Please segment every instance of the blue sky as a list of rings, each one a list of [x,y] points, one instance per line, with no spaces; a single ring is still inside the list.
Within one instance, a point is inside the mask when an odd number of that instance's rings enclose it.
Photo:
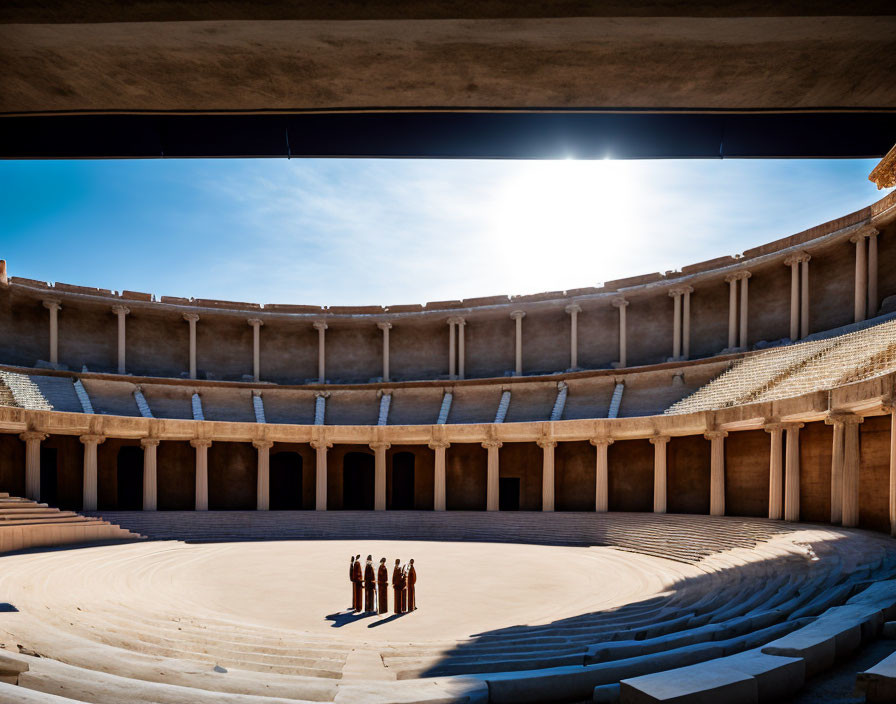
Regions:
[[[279,160],[0,161],[0,258],[6,258],[11,276],[168,295],[275,303],[382,305],[578,288],[621,277],[666,270],[746,249],[859,209],[885,195],[866,179],[877,160],[495,161],[361,160]]]

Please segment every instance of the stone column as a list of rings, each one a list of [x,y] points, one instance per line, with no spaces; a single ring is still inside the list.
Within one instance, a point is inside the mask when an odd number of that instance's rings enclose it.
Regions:
[[[844,413],[831,413],[825,420],[826,424],[832,425],[833,429],[832,457],[831,464],[830,507],[830,520],[832,524],[839,524],[842,520],[842,510],[843,498],[842,494],[843,484],[844,438]]]
[[[451,445],[447,442],[443,441],[434,441],[429,443],[429,447],[435,452],[434,477],[434,510],[439,511],[446,511],[446,449]]]
[[[596,475],[595,508],[596,512],[608,512],[608,448],[614,441],[608,438],[594,438],[589,441],[596,449]]]
[[[377,327],[383,332],[383,355],[382,353],[383,369],[382,375],[384,383],[390,381],[389,356],[389,332],[392,327],[392,323],[388,322],[378,322]]]
[[[875,229],[871,229],[868,234],[868,295],[867,312],[868,316],[873,317],[876,313],[879,306],[878,293],[878,243],[877,238],[880,232]]]
[[[799,319],[800,310],[799,307],[799,280],[800,276],[799,269],[799,256],[791,256],[784,260],[785,265],[791,267],[791,286],[790,309],[790,339],[794,342],[798,340],[800,332]]]
[[[801,265],[801,301],[800,330],[801,340],[809,335],[809,312],[810,308],[809,289],[809,263],[811,256],[804,253],[800,261]]]
[[[8,286],[7,263],[5,260],[0,259],[0,286],[4,287]]]
[[[667,436],[656,436],[649,439],[650,443],[654,445],[654,492],[653,509],[655,513],[666,513],[667,507],[667,445],[670,438]]]
[[[57,300],[49,299],[43,301],[43,306],[49,310],[49,362],[54,365],[58,364],[58,312],[61,308],[61,303]]]
[[[730,274],[725,277],[725,281],[729,283],[729,306],[728,329],[728,350],[735,349],[737,342],[737,288],[738,274]]]
[[[118,374],[126,374],[126,333],[125,320],[130,311],[126,306],[120,305],[114,305],[111,310],[117,315],[117,346],[118,368]]]
[[[705,433],[704,437],[711,441],[711,465],[710,488],[710,515],[717,516],[725,516],[725,471],[724,438],[728,436],[726,431],[713,430]]]
[[[543,475],[542,498],[542,511],[554,511],[555,497],[555,473],[554,450],[557,444],[555,440],[548,438],[538,438],[537,445],[543,449]]]
[[[269,456],[273,442],[269,440],[254,440],[252,443],[257,451],[257,502],[256,509],[259,511],[267,511],[270,507],[270,473],[269,469],[270,465]]]
[[[769,496],[768,515],[770,519],[779,520],[783,517],[783,466],[782,459],[784,426],[780,423],[769,423],[764,426],[765,431],[770,434],[769,486]]]
[[[571,304],[565,307],[566,313],[570,315],[570,369],[574,370],[578,368],[578,347],[577,324],[577,316],[581,311],[581,307],[576,304]]]
[[[612,305],[619,310],[619,367],[627,367],[627,344],[626,333],[627,329],[626,320],[626,308],[629,304],[629,301],[623,298],[616,298],[612,300]]]
[[[866,256],[865,233],[858,233],[849,239],[856,244],[855,265],[854,294],[854,322],[859,322],[865,320],[866,316],[867,294],[867,267]]]
[[[689,359],[690,343],[690,296],[693,291],[693,286],[684,287],[683,298],[682,344],[682,356],[684,360]]]
[[[143,511],[153,511],[157,510],[157,450],[160,440],[155,438],[142,438],[140,442],[143,449]]]
[[[668,295],[673,298],[674,302],[673,311],[673,329],[672,360],[678,360],[681,356],[681,299],[682,291],[677,288],[670,290]]]
[[[786,447],[784,489],[784,521],[798,521],[800,516],[800,467],[799,444],[799,429],[803,427],[804,423],[786,423],[784,427],[786,431]]]
[[[40,470],[40,443],[47,438],[48,434],[36,431],[26,431],[19,435],[20,439],[26,443],[25,458],[25,494],[26,498],[39,502],[41,497]]]
[[[315,509],[319,511],[323,511],[327,510],[327,449],[332,447],[332,443],[322,439],[314,440],[309,444],[316,450],[316,473],[315,477],[316,485],[316,500]]]
[[[190,441],[191,446],[195,447],[195,510],[200,511],[204,511],[208,510],[208,471],[207,452],[213,441],[206,439],[198,438]]]
[[[374,509],[378,511],[386,511],[386,451],[391,446],[389,443],[380,441],[372,443],[368,446],[374,451],[375,457],[375,494]]]
[[[312,324],[313,326],[318,332],[318,384],[325,384],[325,332],[329,326],[325,322],[319,321]]]
[[[844,427],[843,457],[842,514],[842,526],[847,527],[857,527],[859,523],[859,477],[860,455],[859,424],[864,420],[862,416],[852,415],[843,416]]]
[[[97,511],[97,447],[106,439],[102,435],[82,435],[79,440],[84,444],[82,511]]]
[[[499,510],[499,449],[503,443],[495,440],[489,440],[481,444],[487,451],[487,511],[495,511]]]
[[[457,318],[458,348],[457,369],[458,367],[458,378],[462,380],[465,378],[465,320],[462,318]]]
[[[740,273],[741,279],[740,304],[739,337],[739,347],[745,349],[748,347],[748,281],[752,273],[744,271]]]
[[[253,327],[253,378],[256,383],[260,380],[260,327],[265,323],[260,319],[254,318],[247,321],[249,325]]]
[[[456,327],[457,317],[449,317],[447,322],[449,326],[449,344],[448,348],[449,362],[449,376],[452,380],[456,378]]]
[[[515,332],[515,376],[522,376],[522,319],[527,314],[523,311],[518,310],[511,313],[510,317],[515,320],[516,325]]]
[[[890,438],[889,484],[889,514],[891,533],[892,536],[896,537],[896,407],[892,406],[889,408],[891,417]]]
[[[182,318],[189,323],[189,379],[196,379],[197,375],[197,352],[196,329],[196,323],[199,319],[199,315],[194,313],[185,313]]]

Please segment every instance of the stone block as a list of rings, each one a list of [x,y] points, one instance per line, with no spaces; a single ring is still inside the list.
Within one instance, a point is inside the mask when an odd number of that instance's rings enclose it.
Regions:
[[[759,704],[775,702],[792,695],[801,689],[805,681],[805,662],[800,658],[767,655],[758,648],[724,658],[716,662],[751,676],[757,681],[758,697]]]
[[[594,688],[592,701],[599,704],[617,704],[620,700],[620,685],[617,683],[613,684],[603,685]]]
[[[749,675],[713,662],[656,673],[620,682],[620,704],[716,704],[721,701],[727,704],[756,704],[758,700],[758,689],[756,680]]]
[[[873,583],[866,589],[848,599],[846,603],[849,605],[862,604],[875,606],[881,609],[886,620],[890,620],[896,617],[896,580],[886,580]]]
[[[891,621],[884,623],[881,633],[881,637],[887,639],[896,639],[896,621]]]
[[[896,652],[889,656],[868,670],[857,674],[857,689],[864,691],[868,704],[890,704],[896,700]]]

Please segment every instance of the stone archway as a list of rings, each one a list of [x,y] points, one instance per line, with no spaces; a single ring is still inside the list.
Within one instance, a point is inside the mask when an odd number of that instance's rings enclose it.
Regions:
[[[296,452],[277,452],[270,456],[270,510],[299,510],[303,508],[303,461],[301,455]]]
[[[119,449],[117,459],[117,510],[142,510],[143,506],[143,448],[136,446],[124,446]]]
[[[372,454],[357,452],[348,452],[343,459],[343,510],[374,510],[375,459]]]
[[[413,510],[415,506],[415,455],[410,452],[398,452],[392,456],[392,476],[391,491],[392,495],[391,510]]]

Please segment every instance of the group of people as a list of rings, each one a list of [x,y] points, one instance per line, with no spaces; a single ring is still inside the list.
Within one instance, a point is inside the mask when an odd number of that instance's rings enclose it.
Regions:
[[[367,556],[366,563],[362,569],[360,554],[351,558],[349,575],[352,586],[352,610],[356,612],[375,613],[383,614],[389,612],[388,599],[388,570],[385,557],[381,559],[378,567],[375,572],[371,555]],[[410,559],[407,565],[401,566],[400,559],[396,559],[392,573],[394,615],[414,611],[416,607],[415,593],[416,575],[414,560]]]

